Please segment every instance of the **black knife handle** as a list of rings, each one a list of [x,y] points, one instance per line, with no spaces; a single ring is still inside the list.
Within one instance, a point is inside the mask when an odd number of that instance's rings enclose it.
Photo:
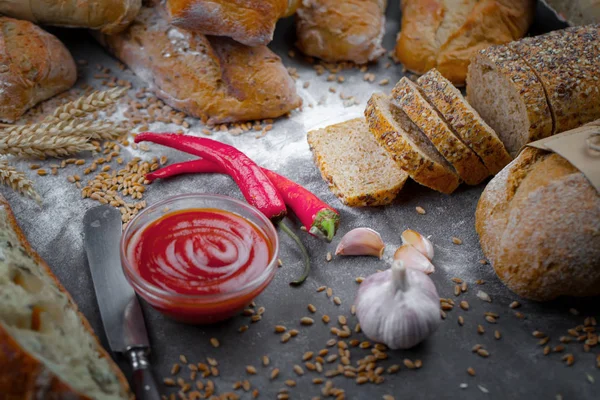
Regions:
[[[157,384],[152,374],[148,358],[149,350],[146,348],[132,348],[125,353],[133,370],[133,387],[137,400],[161,400]]]

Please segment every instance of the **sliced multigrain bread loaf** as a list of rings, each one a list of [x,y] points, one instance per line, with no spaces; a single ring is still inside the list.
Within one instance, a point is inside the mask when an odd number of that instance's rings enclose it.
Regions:
[[[400,109],[392,105],[388,96],[382,93],[374,93],[368,102],[365,114],[371,133],[380,145],[386,149],[400,167],[409,174],[411,178],[420,184],[449,195],[459,186],[460,180],[451,164],[446,161],[429,140]]]
[[[369,131],[367,124],[363,118],[357,118],[352,120],[309,132],[307,137],[317,165],[321,172],[322,176],[328,183],[333,193],[340,198],[343,203],[351,207],[374,206],[390,205],[409,177],[378,144]]]
[[[504,168],[512,159],[502,142],[498,137],[495,131],[488,125],[465,99],[459,90],[436,69],[433,69],[418,79],[418,83],[423,93],[429,101],[439,112],[454,131],[480,158],[490,173],[494,175]]]
[[[520,56],[536,74],[544,87],[554,122],[553,134],[576,128],[586,123],[600,118],[600,24],[570,28],[563,30],[551,32],[545,35],[528,38],[509,44],[509,48]]]
[[[392,103],[401,109],[410,119],[429,139],[446,160],[451,163],[461,178],[469,185],[476,185],[482,182],[490,173],[476,154],[459,138],[431,104],[424,97],[417,85],[404,76],[392,90]]]
[[[506,46],[495,46],[480,51],[470,64],[467,79],[467,99],[480,115],[495,131],[511,155],[516,156],[522,147],[528,143],[551,135],[553,131],[553,121],[551,113],[542,84],[536,74],[520,57]]]

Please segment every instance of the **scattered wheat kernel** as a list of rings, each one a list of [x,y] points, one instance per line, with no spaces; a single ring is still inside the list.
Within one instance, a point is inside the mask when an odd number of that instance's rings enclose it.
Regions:
[[[537,330],[532,333],[532,335],[536,338],[542,338],[546,337],[546,334],[542,333],[544,332],[538,331]]]
[[[364,280],[364,278],[362,277],[357,277],[355,278],[355,282],[357,282],[359,284],[363,282]]]
[[[416,367],[414,363],[414,362],[409,359],[405,359],[404,358],[403,363],[407,368],[411,369],[415,369]]]
[[[468,288],[468,286],[467,282],[463,282],[461,285],[461,291],[464,292],[462,293],[467,292]]]
[[[211,345],[216,348],[220,346],[219,340],[215,338],[211,338],[210,341]]]
[[[496,330],[495,329],[494,336],[496,340],[497,340],[501,339],[501,335],[500,331]]]
[[[270,375],[270,379],[272,380],[277,378],[279,374],[280,370],[277,368],[275,368],[271,371]]]
[[[553,352],[563,352],[565,350],[565,346],[561,345],[558,345],[553,348]]]
[[[293,369],[296,374],[300,376],[304,375],[304,371],[301,366],[297,365],[294,365]]]
[[[321,292],[326,290],[328,288],[325,286],[319,286],[321,287],[317,288],[317,292]]]
[[[312,318],[306,317],[302,317],[300,321],[302,325],[311,325],[315,322],[314,321]]]
[[[338,321],[341,326],[342,324],[342,326],[347,324],[347,318],[345,316],[341,315],[339,316],[338,317]]]
[[[176,363],[172,366],[171,371],[171,375],[176,375],[180,370],[180,365]]]
[[[545,345],[550,341],[550,337],[545,337],[538,341],[538,343],[540,346],[544,346]]]
[[[463,326],[464,324],[464,318],[461,316],[458,317],[458,322],[460,326]]]
[[[485,330],[483,326],[482,325],[478,325],[477,329],[477,333],[480,334],[484,334],[485,332]]]
[[[331,297],[333,294],[333,289],[331,288],[327,288],[326,293],[327,297]]]
[[[419,206],[416,207],[416,212],[421,215],[425,215],[426,214],[426,210],[423,208]]]
[[[248,330],[248,325],[243,325],[238,328],[238,332],[242,333]]]
[[[293,337],[297,336],[299,333],[299,331],[295,329],[293,329],[289,331],[290,336]]]
[[[496,319],[494,317],[487,315],[489,316],[485,316],[485,320],[489,323],[493,324],[497,323]]]
[[[462,244],[462,240],[456,237],[452,237],[452,242],[456,245],[460,245]]]
[[[454,290],[454,294],[455,296],[459,296],[461,293],[461,289],[460,285],[455,285]]]
[[[281,341],[282,343],[286,343],[290,340],[291,336],[290,333],[286,333],[288,332],[284,333],[281,337]]]
[[[308,310],[312,313],[315,313],[316,311],[316,307],[314,305],[310,304],[307,306]]]
[[[467,369],[467,373],[472,376],[475,376],[476,374],[475,370],[471,367],[470,367]]]
[[[421,360],[420,359],[416,359],[418,360],[415,360],[414,364],[417,369],[421,368],[422,366],[423,365]]]
[[[322,317],[322,321],[325,323],[329,323],[330,321],[330,317],[327,315],[323,315]]]
[[[323,378],[313,378],[312,382],[314,383],[312,384],[322,384],[324,382]]]
[[[171,378],[165,378],[164,377],[163,382],[166,386],[175,386],[176,384],[175,380]]]
[[[509,306],[511,309],[515,309],[519,307],[520,307],[521,304],[517,301],[512,301],[514,302],[511,302]]]
[[[574,308],[570,308],[569,311],[572,315],[578,316],[579,315],[579,311],[578,310]]]
[[[281,325],[276,325],[274,329],[275,333],[282,333],[286,331],[286,327]]]
[[[38,169],[37,172],[38,175],[41,176],[46,176],[48,174],[46,170],[44,169]]]
[[[251,318],[251,322],[253,323],[258,322],[263,318],[259,315],[253,315]]]
[[[393,374],[399,371],[400,370],[400,366],[397,364],[395,364],[391,366],[387,369],[388,374]]]
[[[326,344],[328,347],[332,347],[332,346],[336,345],[337,341],[336,339],[329,339],[326,343]]]
[[[469,310],[469,304],[468,302],[463,300],[463,301],[460,302],[459,305],[463,310]]]
[[[314,352],[310,351],[304,353],[302,359],[303,361],[307,361],[313,358]]]
[[[355,382],[360,385],[367,383],[369,380],[370,379],[366,376],[360,376],[356,378]]]
[[[327,252],[326,257],[326,261],[328,262],[332,260],[332,256],[331,252]]]
[[[566,361],[565,362],[567,366],[572,366],[574,363],[574,358],[573,354],[569,353],[570,354],[566,354],[562,357],[562,361]]]
[[[184,364],[188,364],[188,362],[186,356],[182,354],[182,355],[179,356],[180,361]]]
[[[256,367],[249,365],[247,366],[246,367],[246,372],[249,374],[253,375],[257,373]]]
[[[520,312],[515,312],[515,315],[517,318],[522,320],[526,318],[524,314]]]
[[[486,350],[482,348],[477,350],[477,354],[482,357],[487,358],[489,356],[489,352]]]
[[[296,386],[296,382],[294,380],[290,379],[289,379],[284,382],[285,384],[286,385],[290,387],[294,387]]]
[[[340,304],[341,306],[341,300],[340,298],[336,296],[333,300],[335,304],[339,306]]]
[[[459,285],[463,283],[463,280],[462,279],[457,277],[455,277],[451,278],[451,281],[454,282],[454,283]]]

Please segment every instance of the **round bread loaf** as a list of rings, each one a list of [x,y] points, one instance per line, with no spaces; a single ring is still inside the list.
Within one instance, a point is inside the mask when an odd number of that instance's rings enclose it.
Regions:
[[[494,268],[496,273],[509,289],[525,298],[540,301],[547,301],[563,295],[574,296],[591,296],[600,295],[600,196],[584,175],[566,160],[558,155],[527,147],[521,154],[488,184],[480,199],[476,213],[476,227],[484,253]]]

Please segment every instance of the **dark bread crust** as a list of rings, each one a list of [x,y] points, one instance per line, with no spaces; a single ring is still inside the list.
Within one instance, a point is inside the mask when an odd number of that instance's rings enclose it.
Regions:
[[[42,399],[52,400],[56,399],[93,400],[89,397],[76,391],[54,374],[39,360],[35,356],[24,349],[20,345],[0,323],[0,392],[3,400]],[[9,204],[4,197],[0,194],[0,209],[4,208],[8,217],[8,221],[19,241],[20,246],[53,281],[56,286],[67,298],[73,310],[76,311],[84,328],[97,343],[97,348],[100,358],[106,359],[111,369],[117,377],[123,391],[131,400],[135,399],[126,378],[107,352],[102,346],[86,318],[79,310],[72,297],[59,281],[46,263],[31,247],[19,226]]]

